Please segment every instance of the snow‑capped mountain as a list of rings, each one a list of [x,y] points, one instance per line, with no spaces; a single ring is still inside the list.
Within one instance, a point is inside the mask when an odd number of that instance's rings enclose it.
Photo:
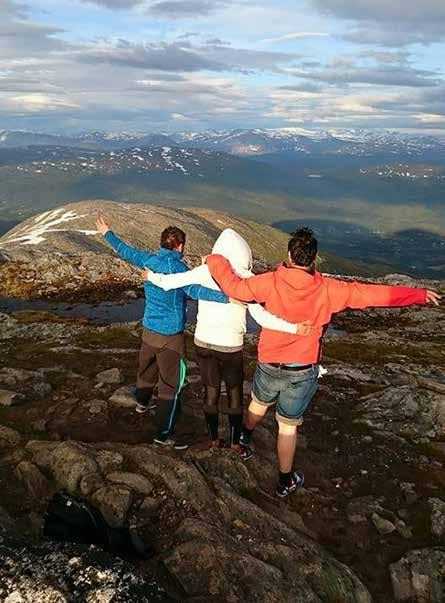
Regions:
[[[129,149],[136,146],[143,147],[154,146],[159,147],[167,145],[172,146],[176,145],[175,141],[170,137],[162,134],[155,134],[111,133],[95,131],[85,133],[75,136],[65,136],[23,131],[14,131],[0,130],[0,148],[18,148],[30,146],[56,146],[71,147],[98,150],[108,150]]]
[[[135,148],[176,146],[228,153],[234,155],[251,157],[284,153],[299,155],[337,155],[367,157],[380,154],[421,156],[426,153],[445,153],[445,139],[427,135],[405,134],[394,131],[374,131],[351,129],[330,129],[323,131],[318,131],[299,128],[284,128],[280,129],[239,129],[219,131],[213,130],[201,132],[185,132],[173,134],[157,133],[111,133],[94,131],[74,136],[63,136],[21,131],[0,131],[0,148],[20,148],[30,146],[52,146],[114,151]]]
[[[238,158],[226,153],[166,146],[160,147],[136,147],[111,151],[99,151],[84,149],[49,146],[43,147],[29,147],[20,151],[20,160],[15,157],[13,161],[3,160],[1,148],[0,151],[0,166],[5,165],[4,170],[12,171],[17,175],[53,175],[64,173],[73,177],[79,176],[86,177],[96,175],[110,176],[124,173],[141,174],[167,174],[198,179],[217,176],[221,178],[227,169],[231,173],[243,170],[248,173],[255,168],[255,164],[246,159]]]
[[[176,146],[174,139],[166,135],[160,134],[148,134],[140,133],[136,134],[128,133],[114,133],[98,132],[94,131],[77,136],[73,138],[74,146],[86,147],[94,149],[106,149],[110,150],[125,149],[130,149],[134,147],[149,147]]]
[[[380,153],[394,153],[419,155],[426,151],[436,151],[445,152],[445,140],[431,136],[401,134],[397,132],[385,131],[381,132],[362,130],[338,130],[312,131],[296,128],[277,129],[232,130],[220,132],[214,131],[195,133],[183,133],[171,136],[177,142],[189,146],[219,150],[238,155],[252,156],[287,152],[303,154],[314,154],[321,155],[334,154],[356,156],[367,156]]]
[[[267,154],[285,151],[299,151],[303,153],[311,152],[313,145],[313,140],[308,137],[277,130],[246,130],[239,129],[219,132],[213,131],[198,133],[184,133],[173,135],[174,140],[178,143],[197,148],[206,148],[212,150],[218,150],[237,155],[245,155],[250,156]]]

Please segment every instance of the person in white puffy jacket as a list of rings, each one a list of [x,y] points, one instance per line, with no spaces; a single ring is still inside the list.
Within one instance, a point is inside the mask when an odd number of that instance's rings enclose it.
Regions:
[[[219,416],[219,401],[222,382],[225,383],[228,403],[226,411],[228,416],[230,432],[230,447],[245,460],[252,456],[252,450],[248,447],[239,444],[242,426],[244,369],[243,364],[243,348],[247,322],[246,309],[259,325],[268,329],[303,335],[308,334],[311,330],[309,323],[292,324],[268,312],[259,304],[238,305],[233,303],[223,304],[199,300],[194,342],[196,347],[196,354],[202,381],[205,387],[204,412],[212,446],[217,448],[225,444],[218,438]],[[227,228],[220,234],[213,247],[212,253],[226,257],[240,277],[247,278],[252,276],[252,252],[246,241],[234,230]],[[190,271],[168,275],[144,271],[144,279],[165,290],[178,288],[193,284],[200,284],[211,289],[220,290],[213,279],[207,266],[204,264]]]

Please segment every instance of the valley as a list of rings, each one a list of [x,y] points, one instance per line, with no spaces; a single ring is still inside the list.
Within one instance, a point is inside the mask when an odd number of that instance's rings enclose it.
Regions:
[[[411,136],[388,132],[379,134],[362,131],[347,131],[303,134],[296,129],[285,129],[166,134],[116,134],[93,132],[71,137],[24,132],[3,132],[0,138],[0,232],[6,232],[8,227],[37,213],[77,201],[106,199],[136,203],[148,203],[173,207],[198,207],[225,211],[242,217],[277,226],[288,232],[297,224],[308,224],[317,231],[325,251],[341,257],[350,262],[372,265],[372,273],[402,272],[415,276],[442,277],[445,273],[445,144],[442,139],[429,136]]]

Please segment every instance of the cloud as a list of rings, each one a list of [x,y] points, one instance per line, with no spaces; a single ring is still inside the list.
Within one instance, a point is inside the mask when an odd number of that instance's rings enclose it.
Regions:
[[[378,99],[372,103],[377,110],[384,111],[390,111],[401,114],[421,114],[428,115],[430,119],[432,115],[445,116],[445,82],[435,88],[418,90],[413,93],[407,93],[405,92],[382,99]]]
[[[150,69],[175,72],[180,71],[190,72],[203,70],[222,71],[225,67],[216,61],[201,54],[185,44],[174,43],[168,44],[134,44],[128,43],[127,45],[100,47],[94,47],[79,54],[79,60],[87,63],[108,64],[141,69]]]
[[[176,121],[179,121],[186,122],[191,120],[191,118],[179,113],[172,113],[171,116],[172,119]]]
[[[297,92],[302,92],[314,94],[318,94],[322,92],[323,88],[321,84],[318,84],[310,82],[305,82],[298,84],[291,84],[278,87],[281,90],[285,90]]]
[[[312,70],[302,69],[288,69],[286,71],[300,78],[318,81],[334,85],[359,84],[365,84],[381,86],[414,87],[412,88],[437,86],[441,81],[436,72],[426,70],[416,69],[409,66],[386,64],[380,64],[376,66],[358,66],[348,59],[341,59],[333,62],[323,69],[317,69]]]
[[[66,98],[63,94],[59,96],[53,95],[48,95],[38,92],[35,93],[25,94],[9,97],[4,104],[3,107],[9,108],[12,112],[24,113],[49,112],[70,109],[79,109],[80,106]]]
[[[371,58],[379,63],[386,64],[407,64],[410,54],[405,51],[381,51],[371,50],[367,49],[367,50],[360,53],[360,56],[366,58]]]
[[[206,45],[213,46],[230,46],[230,42],[223,40],[219,38],[215,37],[216,38],[210,38],[205,41]]]
[[[113,10],[116,9],[118,10],[131,9],[144,3],[146,0],[80,0],[80,2],[91,4],[95,4],[102,7]]]
[[[392,0],[392,3],[385,0],[374,0],[371,2],[368,0],[312,0],[313,4],[323,11],[336,16],[349,19],[383,21],[419,23],[432,20],[445,19],[445,6],[442,0],[423,0],[423,2],[408,2],[405,0]]]
[[[139,7],[146,7],[148,13],[163,19],[172,20],[204,16],[207,16],[228,6],[233,0],[153,0],[149,3],[148,0],[79,0],[86,4],[93,4],[111,10],[130,10]]]
[[[445,39],[445,3],[441,0],[425,0],[421,2],[401,0],[371,0],[311,0],[312,4],[323,13],[355,23],[357,29],[342,36],[346,40],[361,44],[369,44],[393,47],[417,43],[428,44]]]
[[[331,10],[331,20],[295,12],[287,1],[280,4],[279,8],[249,0],[186,0],[178,5],[180,0],[89,0],[93,4],[110,10],[99,23],[83,28],[81,18],[68,22],[63,12],[49,13],[39,23],[34,4],[32,12],[24,6],[31,1],[0,0],[0,127],[41,128],[47,130],[99,128],[103,129],[160,130],[244,127],[272,127],[299,123],[305,126],[442,128],[445,114],[445,84],[440,73],[424,66],[432,63],[430,53],[418,58],[414,49],[382,48],[374,43],[378,32],[400,45],[399,37],[414,39],[408,16],[397,26],[386,17],[379,20],[369,2],[307,0],[315,6]],[[326,44],[304,45],[306,55],[281,51],[281,47],[254,45],[254,37],[270,43],[283,43],[312,35],[335,31],[352,36],[369,28],[370,48],[356,47],[349,53],[329,62],[324,57]],[[204,16],[197,29],[189,22],[182,28],[178,25],[177,18],[191,19]],[[420,16],[419,29],[423,36],[428,30],[425,16]],[[86,0],[82,0],[85,18],[91,14]],[[122,40],[113,37],[122,22]],[[255,30],[243,36],[250,23],[255,23]],[[91,31],[97,31],[97,38],[87,40]],[[46,5],[47,0],[38,0],[35,4]],[[237,39],[246,39],[246,44],[235,43]],[[130,15],[118,11],[134,9]],[[337,38],[334,44],[346,46]]]
[[[214,12],[226,7],[232,0],[162,0],[151,5],[148,11],[160,17],[171,19],[177,19],[203,16],[207,16]]]
[[[20,2],[16,2],[15,0],[2,0],[2,3],[0,5],[0,16],[4,17],[5,15],[24,18],[26,14],[26,5]]]
[[[0,90],[2,93],[17,92],[33,92],[38,93],[45,92],[54,93],[63,92],[62,88],[48,82],[43,82],[37,77],[19,77],[18,75],[13,77],[4,76],[0,76]]]
[[[296,33],[291,33],[280,36],[280,37],[265,39],[261,42],[271,44],[276,43],[298,39],[313,37],[326,37],[330,35],[328,33],[320,32],[294,32]]]
[[[63,28],[36,23],[26,18],[24,5],[7,0],[5,4],[0,5],[0,70],[2,67],[2,62],[10,58],[17,60],[23,57],[28,57],[31,53],[33,57],[53,51],[58,51],[70,48],[70,45],[56,36],[65,32]]]
[[[121,41],[118,45],[94,46],[87,50],[82,50],[78,55],[79,60],[88,63],[107,64],[143,69],[178,72],[190,72],[206,70],[219,72],[223,71],[278,70],[281,65],[295,59],[299,55],[286,53],[236,48],[219,44],[207,45],[194,45],[189,42],[177,42],[158,44],[136,44],[126,41]]]
[[[402,47],[414,44],[421,44],[426,45],[440,41],[445,37],[442,27],[438,28],[438,31],[433,32],[420,29],[396,30],[392,30],[390,23],[387,29],[376,23],[371,23],[365,28],[361,28],[340,36],[343,40],[357,44],[373,46],[392,47]]]

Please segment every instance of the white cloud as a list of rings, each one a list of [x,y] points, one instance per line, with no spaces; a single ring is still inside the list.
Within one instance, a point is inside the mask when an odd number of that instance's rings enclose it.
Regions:
[[[274,38],[270,38],[262,40],[263,43],[271,44],[276,43],[298,39],[314,37],[328,37],[329,35],[328,33],[320,32],[295,32],[287,34]]]
[[[79,109],[80,105],[64,97],[53,95],[48,95],[40,93],[31,93],[29,94],[24,94],[11,97],[8,99],[8,103],[12,110],[28,112],[30,113],[44,111],[51,111],[63,109]]]
[[[445,2],[441,0],[424,0],[420,2],[412,0],[311,0],[312,5],[320,10],[324,14],[345,20],[348,24],[349,31],[344,35],[344,39],[360,44],[371,44],[392,47],[403,46],[416,43],[428,44],[445,39]],[[351,31],[351,24],[356,27]]]

